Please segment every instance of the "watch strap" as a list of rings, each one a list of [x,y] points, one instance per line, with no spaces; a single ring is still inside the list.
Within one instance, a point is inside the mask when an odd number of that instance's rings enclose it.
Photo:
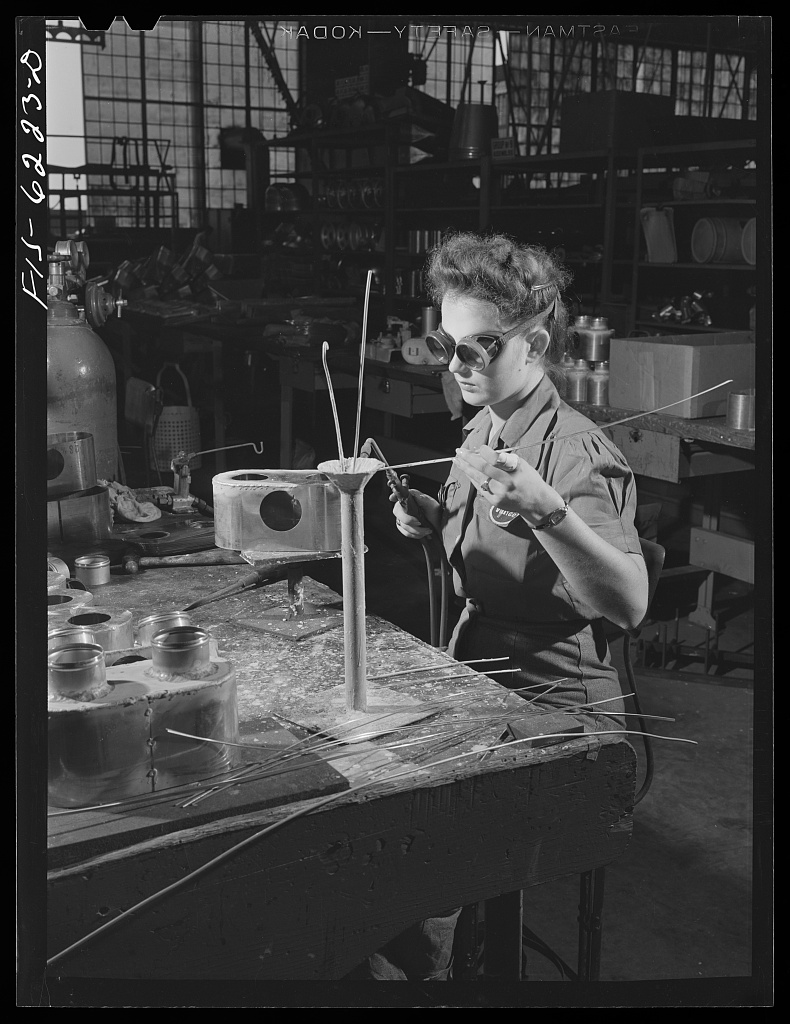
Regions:
[[[562,522],[565,518],[569,510],[567,502],[561,507],[554,510],[532,527],[533,531],[545,530],[555,526]]]

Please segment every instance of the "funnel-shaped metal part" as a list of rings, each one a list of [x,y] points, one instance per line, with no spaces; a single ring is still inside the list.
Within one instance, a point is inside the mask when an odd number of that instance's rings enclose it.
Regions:
[[[324,462],[317,467],[340,490],[341,510],[341,548],[343,583],[343,605],[346,709],[350,711],[367,711],[367,705],[364,556],[364,534],[363,489],[374,474],[385,467],[378,459],[358,458]]]
[[[347,493],[352,493],[363,488],[377,471],[384,469],[384,465],[380,460],[371,458],[349,458],[342,461],[336,460],[323,462],[318,465],[319,472],[325,474],[338,489]]]

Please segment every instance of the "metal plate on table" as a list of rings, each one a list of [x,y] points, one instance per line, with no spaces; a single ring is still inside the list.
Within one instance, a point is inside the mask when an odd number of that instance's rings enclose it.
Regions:
[[[215,547],[214,520],[198,514],[183,514],[179,515],[163,512],[162,517],[151,523],[116,523],[113,528],[114,537],[138,547],[143,555],[162,555],[186,553],[207,550]]]

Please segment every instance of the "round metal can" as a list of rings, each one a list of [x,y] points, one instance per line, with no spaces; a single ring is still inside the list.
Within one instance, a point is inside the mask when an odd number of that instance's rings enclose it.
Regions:
[[[107,555],[95,554],[90,554],[76,557],[74,563],[74,569],[75,577],[89,589],[93,586],[100,586],[110,582],[110,559]]]
[[[159,632],[175,626],[189,626],[193,624],[189,614],[175,610],[156,613],[146,616],[138,621],[137,628],[137,640],[144,645],[148,645],[153,637]]]
[[[72,644],[91,644],[95,643],[94,633],[87,627],[65,624],[49,629],[48,634],[48,652]]]
[[[755,429],[755,389],[747,389],[729,393],[727,399],[726,425],[732,429],[746,431],[751,431]]]

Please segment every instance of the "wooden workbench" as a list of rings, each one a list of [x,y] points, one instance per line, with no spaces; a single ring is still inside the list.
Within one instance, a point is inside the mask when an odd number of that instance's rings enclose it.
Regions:
[[[755,431],[737,430],[728,426],[724,417],[690,419],[672,415],[671,410],[657,414],[643,413],[586,403],[572,404],[606,431],[622,452],[635,474],[670,483],[676,483],[696,478],[700,480],[703,508],[701,525],[690,528],[689,563],[678,570],[703,571],[707,573],[699,587],[697,602],[689,617],[692,623],[710,631],[718,629],[713,609],[715,573],[754,584],[754,540],[727,535],[720,528],[722,500],[726,478],[732,473],[754,471],[756,464]],[[614,428],[609,425],[630,416],[636,417]]]
[[[630,841],[636,772],[635,750],[623,736],[579,736],[541,749],[520,745],[485,755],[485,748],[498,740],[509,717],[520,722],[528,706],[517,695],[378,617],[367,617],[367,664],[370,702],[374,705],[396,692],[418,710],[428,702],[452,696],[415,726],[420,743],[400,750],[386,748],[393,735],[362,743],[332,767],[349,784],[325,796],[237,812],[231,803],[217,819],[199,824],[180,819],[174,827],[168,801],[51,817],[47,890],[49,978],[184,980],[340,979],[359,961],[414,921],[449,908],[497,897],[561,876],[593,871],[621,856]],[[343,682],[343,629],[336,626],[299,641],[244,625],[287,601],[285,581],[208,604],[191,612],[193,622],[209,630],[221,656],[236,666],[241,735],[255,734],[273,712],[299,724],[337,723],[336,693]],[[183,606],[232,582],[245,567],[148,569],[135,576],[113,575],[96,600],[105,608],[133,611],[133,617]],[[337,594],[305,576],[307,606],[337,608],[342,602]],[[492,718],[477,738],[443,747],[443,740],[479,715]],[[59,954],[123,912],[154,896],[146,906],[60,959]],[[397,677],[398,685],[387,689],[372,676],[430,664],[439,671]],[[389,782],[365,786],[371,758],[386,766]],[[221,854],[225,860],[184,885],[191,872]],[[575,919],[576,905],[557,909]],[[458,754],[465,755],[443,765],[435,762]]]

